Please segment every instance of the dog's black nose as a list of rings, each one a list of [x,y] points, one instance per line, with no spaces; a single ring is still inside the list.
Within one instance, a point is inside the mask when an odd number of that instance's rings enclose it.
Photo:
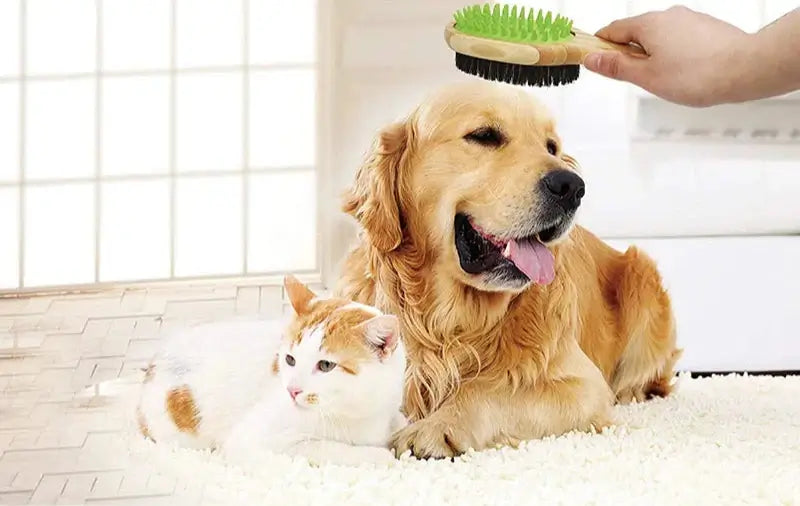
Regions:
[[[543,178],[544,187],[556,199],[559,204],[567,210],[575,210],[580,204],[580,202],[585,193],[585,184],[582,178],[570,170],[559,169],[547,173]]]

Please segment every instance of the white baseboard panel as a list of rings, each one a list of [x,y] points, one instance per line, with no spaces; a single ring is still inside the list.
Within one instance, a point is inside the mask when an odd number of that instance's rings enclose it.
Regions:
[[[679,368],[683,370],[711,372],[716,371],[783,371],[800,370],[800,236],[755,236],[739,237],[644,239],[621,239],[607,240],[611,245],[623,250],[630,244],[636,244],[656,260],[672,297],[677,320],[679,345],[685,349]]]

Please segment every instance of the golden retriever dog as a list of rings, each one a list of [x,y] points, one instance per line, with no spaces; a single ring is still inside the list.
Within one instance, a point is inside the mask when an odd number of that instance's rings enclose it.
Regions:
[[[345,261],[337,295],[377,306],[400,317],[409,357],[404,407],[411,424],[396,434],[393,443],[398,455],[408,450],[420,458],[449,458],[473,448],[479,450],[576,430],[598,430],[612,423],[612,404],[668,395],[678,351],[670,301],[653,261],[635,247],[620,254],[573,221],[586,190],[575,160],[565,153],[550,114],[529,93],[510,86],[476,81],[448,86],[429,97],[405,119],[383,128],[344,199],[343,209],[361,224],[360,242]]]

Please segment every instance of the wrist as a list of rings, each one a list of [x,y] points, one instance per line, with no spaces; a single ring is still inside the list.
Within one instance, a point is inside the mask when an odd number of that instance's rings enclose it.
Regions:
[[[763,35],[758,33],[743,33],[731,47],[726,56],[720,59],[722,66],[717,75],[720,76],[720,87],[718,91],[719,103],[734,103],[757,99],[761,91],[763,66],[768,61],[765,57],[768,52],[766,48],[768,41]]]

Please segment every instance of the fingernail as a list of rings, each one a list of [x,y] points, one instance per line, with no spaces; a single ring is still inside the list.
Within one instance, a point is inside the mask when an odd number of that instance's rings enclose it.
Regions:
[[[600,64],[601,54],[597,53],[591,53],[584,58],[583,65],[588,69],[594,71],[598,69]]]

